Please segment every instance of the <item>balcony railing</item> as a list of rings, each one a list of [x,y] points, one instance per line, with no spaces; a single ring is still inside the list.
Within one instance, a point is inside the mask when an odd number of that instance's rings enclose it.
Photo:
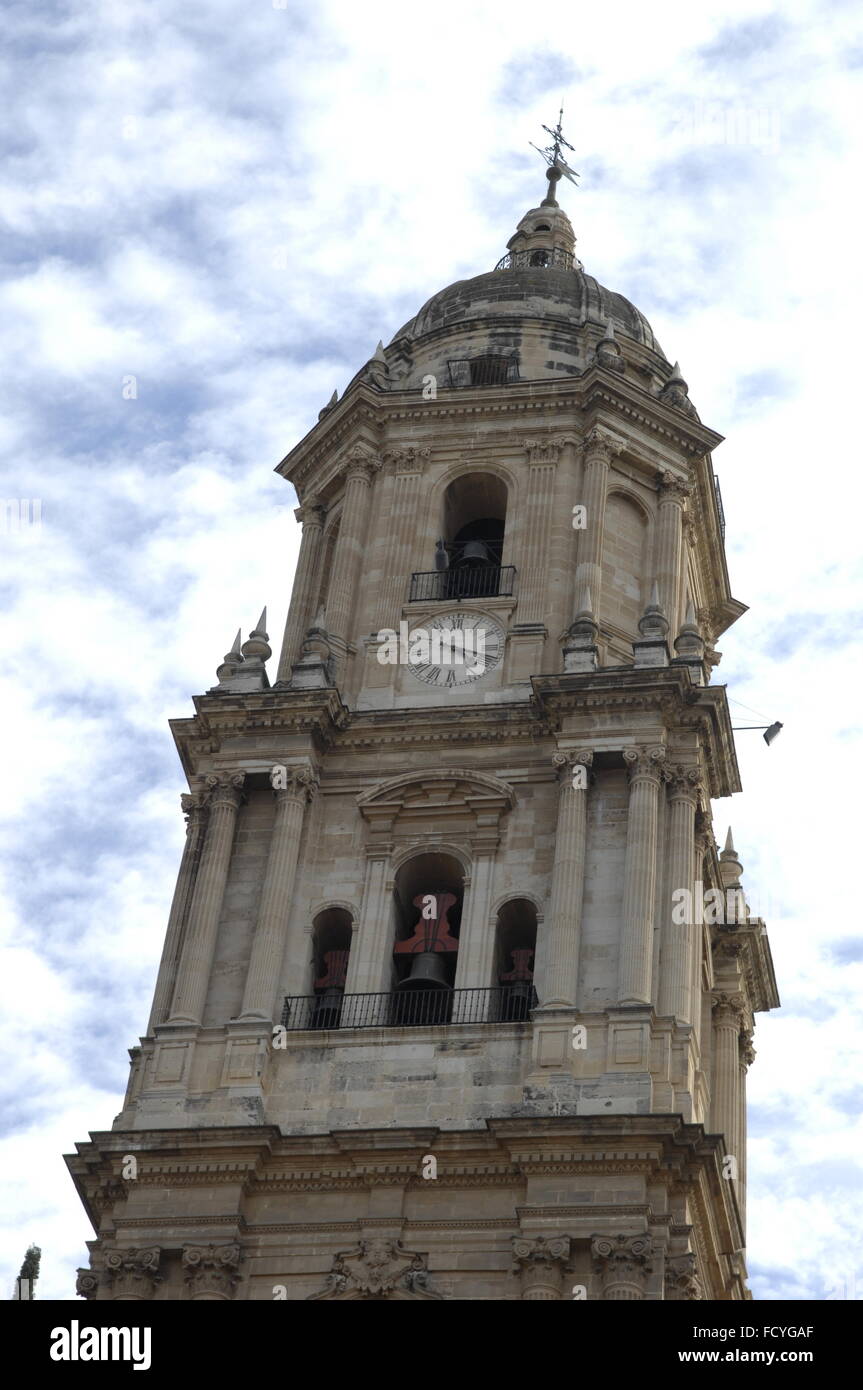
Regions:
[[[560,248],[515,251],[504,256],[495,266],[495,271],[551,268],[569,270],[581,267],[581,263],[577,261],[573,254]]]
[[[405,990],[387,993],[298,996],[285,997],[281,1023],[288,1032],[340,1028],[405,1027],[524,1022],[538,1002],[535,990],[530,983],[518,983],[494,988]]]
[[[510,596],[514,593],[515,566],[465,565],[439,571],[412,573],[409,602],[449,600],[468,598]]]

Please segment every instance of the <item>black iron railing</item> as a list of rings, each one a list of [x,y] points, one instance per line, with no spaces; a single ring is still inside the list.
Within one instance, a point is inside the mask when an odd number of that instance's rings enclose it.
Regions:
[[[718,476],[714,472],[713,480],[716,499],[719,517],[721,537],[725,539],[726,526],[724,509]]]
[[[514,566],[466,565],[439,571],[412,573],[409,602],[503,596],[512,596],[516,571]]]
[[[344,1028],[400,1027],[522,1022],[528,1019],[530,1010],[538,1005],[535,989],[528,983],[518,983],[495,988],[406,990],[384,993],[310,996],[285,997],[281,1025],[289,1031]]]
[[[560,248],[515,251],[504,256],[495,266],[495,271],[550,268],[570,270],[581,267],[573,254]]]

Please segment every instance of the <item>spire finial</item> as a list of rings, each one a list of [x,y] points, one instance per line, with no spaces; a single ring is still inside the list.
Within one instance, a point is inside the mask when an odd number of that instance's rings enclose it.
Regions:
[[[557,183],[563,175],[576,185],[579,175],[564,160],[561,153],[561,146],[574,152],[574,147],[564,138],[562,128],[563,102],[561,102],[557,126],[552,128],[544,124],[542,127],[552,139],[552,145],[541,148],[530,142],[535,149],[540,153],[548,166],[546,176],[549,182],[548,194],[540,206],[558,206],[555,194]]]

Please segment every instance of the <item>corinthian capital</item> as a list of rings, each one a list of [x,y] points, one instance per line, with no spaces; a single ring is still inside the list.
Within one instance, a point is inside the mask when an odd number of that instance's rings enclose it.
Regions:
[[[109,1251],[105,1258],[105,1272],[112,1291],[112,1298],[130,1298],[151,1299],[154,1295],[157,1285],[162,1281],[159,1272],[161,1250],[157,1247],[139,1248],[131,1247],[127,1249]]]
[[[643,1298],[648,1276],[651,1272],[652,1242],[648,1235],[620,1235],[613,1236],[594,1236],[591,1241],[591,1253],[594,1271],[601,1279],[604,1299],[638,1299]]]
[[[575,785],[574,774],[578,768],[584,768],[584,786],[588,783],[594,758],[593,750],[583,749],[572,749],[555,752],[551,758],[552,765],[557,770],[559,785]]]
[[[691,1253],[670,1257],[666,1262],[664,1279],[665,1285],[665,1299],[671,1301],[703,1300],[704,1296],[701,1284],[697,1273],[695,1253]]]
[[[719,992],[714,994],[713,999],[712,1014],[714,1023],[718,1026],[730,1026],[740,1029],[743,1025],[747,1011],[746,998],[741,992]]]
[[[667,775],[664,765],[666,756],[666,750],[663,746],[648,748],[628,748],[623,751],[623,758],[627,765],[630,782],[644,779],[660,783]]]
[[[678,764],[668,770],[668,779],[669,795],[672,800],[687,800],[697,805],[704,787],[700,769]]]
[[[600,460],[608,463],[622,452],[624,447],[623,442],[595,425],[587,434],[584,439],[583,446],[584,456],[587,461]]]
[[[192,1298],[204,1296],[226,1299],[230,1298],[240,1277],[237,1271],[242,1251],[237,1243],[222,1245],[188,1246],[183,1248],[182,1263],[185,1279]]]
[[[692,485],[686,480],[680,478],[670,471],[666,470],[660,474],[658,486],[660,505],[669,502],[678,504],[682,507],[686,500],[692,494]]]
[[[206,818],[207,804],[207,797],[205,793],[199,791],[194,793],[183,793],[180,798],[181,808],[186,821],[187,834],[193,832],[202,822]]]
[[[225,807],[235,809],[241,804],[245,775],[242,773],[214,775],[208,776],[205,780],[208,808]]]
[[[309,763],[288,766],[277,763],[270,772],[270,782],[278,803],[291,800],[310,801],[318,788],[319,779],[316,771]]]
[[[430,457],[431,451],[429,447],[419,447],[412,445],[388,447],[383,454],[384,462],[390,471],[397,474],[404,473],[410,474],[422,473]]]
[[[294,510],[295,519],[304,526],[310,526],[323,527],[326,515],[326,508],[314,498],[309,498],[299,507]]]
[[[531,466],[545,464],[554,464],[558,461],[561,443],[558,439],[538,439],[526,439],[522,441],[523,447],[528,455],[528,461]]]
[[[381,466],[381,459],[364,444],[357,442],[347,450],[343,457],[344,463],[344,470],[346,479],[359,478],[368,483]]]

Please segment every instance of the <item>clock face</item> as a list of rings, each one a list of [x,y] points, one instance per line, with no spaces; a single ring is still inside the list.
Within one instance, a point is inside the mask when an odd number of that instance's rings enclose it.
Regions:
[[[505,631],[499,623],[485,615],[456,609],[430,618],[410,631],[408,639],[408,665],[413,675],[427,684],[442,689],[450,689],[470,684],[481,679],[495,669],[502,660],[505,642]]]

